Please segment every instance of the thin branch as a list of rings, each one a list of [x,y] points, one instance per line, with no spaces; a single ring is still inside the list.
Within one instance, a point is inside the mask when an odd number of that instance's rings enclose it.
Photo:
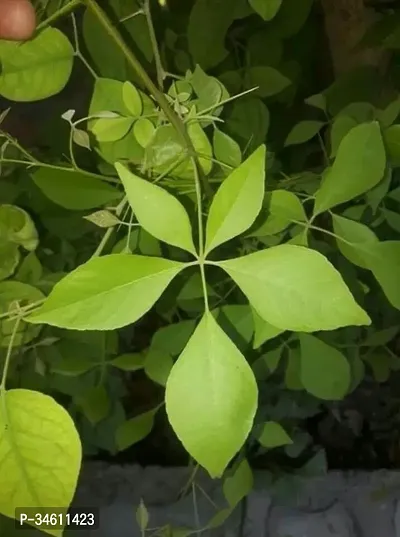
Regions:
[[[163,92],[163,85],[165,77],[165,74],[162,63],[160,53],[156,36],[150,7],[150,0],[144,0],[143,11],[145,15],[149,32],[150,39],[154,55],[155,65],[156,65],[157,81],[159,89]]]
[[[189,155],[198,162],[195,149],[184,124],[179,117],[170,106],[163,92],[160,91],[148,75],[130,48],[127,46],[119,32],[114,26],[104,11],[95,0],[85,0],[86,4],[96,17],[107,33],[121,51],[125,57],[127,62],[139,77],[144,85],[157,102],[167,118],[176,130],[178,135],[188,150]],[[205,191],[208,196],[212,196],[212,191],[207,178],[203,173],[201,177]]]

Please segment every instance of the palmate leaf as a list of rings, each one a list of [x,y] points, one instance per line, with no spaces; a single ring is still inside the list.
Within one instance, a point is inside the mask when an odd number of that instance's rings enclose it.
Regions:
[[[107,256],[92,259],[69,274],[56,285],[45,302],[39,310],[26,318],[27,322],[39,324],[43,323],[64,328],[80,330],[110,330],[125,326],[136,321],[148,311],[158,299],[171,281],[187,264],[154,257],[139,256],[127,254],[112,254]]]
[[[243,445],[252,427],[254,417],[257,407],[258,391],[253,372],[241,353],[219,326],[209,311],[204,316],[174,366],[168,378],[166,389],[166,408],[169,420],[175,432],[190,455],[214,477],[221,476],[230,461]]]
[[[371,322],[367,314],[355,301],[340,274],[322,254],[302,246],[283,244],[239,258],[214,263],[226,271],[241,289],[259,315],[266,321],[277,328],[302,332],[311,332],[319,330],[330,330],[349,325],[367,325]]]

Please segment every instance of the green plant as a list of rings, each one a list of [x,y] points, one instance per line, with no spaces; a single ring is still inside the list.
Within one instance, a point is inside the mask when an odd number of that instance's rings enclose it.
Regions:
[[[34,39],[24,44],[0,43],[0,94],[13,101],[36,101],[58,93],[67,84],[76,58],[88,72],[94,84],[87,116],[77,119],[72,108],[63,114],[68,157],[48,160],[40,151],[29,151],[4,130],[1,163],[5,173],[0,210],[0,291],[3,374],[0,390],[0,458],[3,462],[0,512],[13,518],[15,506],[68,508],[74,493],[82,456],[77,424],[87,454],[100,447],[115,454],[147,437],[163,404],[160,400],[132,417],[126,416],[122,400],[124,389],[119,372],[144,371],[148,378],[165,388],[165,405],[170,424],[190,456],[214,477],[220,477],[236,455],[234,467],[223,483],[227,504],[209,524],[220,525],[251,488],[251,471],[246,458],[254,451],[283,447],[290,458],[301,454],[309,442],[299,422],[318,411],[320,401],[339,401],[360,382],[378,347],[385,356],[388,370],[397,367],[397,357],[389,344],[397,332],[400,298],[396,272],[400,257],[396,163],[398,156],[398,98],[387,104],[358,102],[334,86],[307,99],[308,118],[289,126],[265,147],[270,115],[265,100],[279,114],[303,96],[295,66],[284,60],[283,44],[297,46],[305,34],[301,28],[310,15],[312,1],[238,1],[234,10],[222,2],[212,8],[206,0],[198,0],[175,20],[168,11],[152,10],[147,0],[133,12],[131,2],[110,2],[105,12],[95,0],[43,3],[44,18]],[[137,352],[121,352],[116,331],[137,322],[154,307],[162,323]],[[72,12],[73,43],[51,23]],[[83,18],[84,47],[74,12],[82,3],[86,8]],[[319,453],[303,467],[303,474],[321,463]],[[158,43],[152,17],[155,11],[163,39]],[[261,58],[260,49],[264,44],[270,52]],[[148,74],[154,64],[156,85]],[[61,529],[48,528],[47,533],[59,534]],[[288,410],[288,399],[299,405]],[[125,39],[116,27],[119,19]],[[207,41],[202,33],[210,25]],[[166,71],[170,64],[179,74]]]

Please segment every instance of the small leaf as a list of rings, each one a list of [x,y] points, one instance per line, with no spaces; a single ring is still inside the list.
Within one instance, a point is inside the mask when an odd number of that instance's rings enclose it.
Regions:
[[[325,95],[321,93],[310,96],[306,100],[305,98],[305,103],[316,108],[326,111],[327,104]]]
[[[119,117],[115,118],[107,118],[94,120],[94,121],[91,127],[91,131],[96,138],[98,142],[114,142],[119,140],[123,138],[128,132],[132,126],[133,122],[133,119],[128,117]]]
[[[87,132],[81,129],[73,128],[72,134],[73,140],[78,146],[91,150],[90,144],[90,140],[89,136]]]
[[[341,253],[352,263],[362,268],[368,268],[368,265],[365,256],[369,254],[370,248],[379,242],[377,237],[372,230],[363,224],[332,213],[332,217],[334,233],[343,240],[337,239],[337,245]]]
[[[210,313],[206,313],[173,368],[169,376],[166,389],[166,407],[169,420],[176,434],[190,455],[214,477],[221,476],[230,461],[243,445],[251,429],[257,406],[257,385],[251,369],[243,356],[218,325]]]
[[[5,204],[0,206],[0,240],[5,243],[12,243],[21,246],[29,251],[33,251],[37,248],[39,240],[37,231],[33,221],[27,212],[19,207],[12,205]]]
[[[263,423],[262,431],[258,439],[258,440],[262,446],[270,449],[292,444],[293,443],[291,439],[282,426],[276,422],[271,421]]]
[[[42,191],[45,196],[58,205],[71,210],[86,210],[110,203],[121,198],[121,193],[113,187],[97,178],[86,175],[80,172],[61,170],[54,170],[47,168],[41,168],[32,174],[32,178],[37,187]]]
[[[378,122],[372,122],[359,125],[351,130],[345,137],[340,145],[335,162],[325,178],[315,197],[314,215],[317,215],[335,206],[348,201],[368,191],[380,182],[384,175],[386,164],[386,154]]]
[[[128,371],[133,372],[144,368],[145,360],[144,355],[137,353],[130,353],[128,354],[123,354],[118,356],[109,362],[109,364],[120,369],[124,371]]]
[[[110,399],[107,390],[102,386],[95,386],[82,395],[78,396],[75,400],[76,404],[78,405],[85,416],[93,425],[95,425],[105,418],[106,418],[110,411]]]
[[[16,269],[19,263],[20,259],[20,255],[18,245],[11,243],[0,243],[0,281],[5,279],[12,275]]]
[[[267,196],[267,205],[268,211],[272,216],[283,219],[291,223],[297,221],[303,222],[308,221],[302,204],[298,197],[292,192],[284,190],[275,190]]]
[[[307,334],[299,334],[300,345],[301,349],[301,365],[300,374],[302,383],[305,389],[314,396],[324,400],[342,400],[347,393],[350,387],[351,377],[351,371],[349,363],[345,356],[341,352],[315,337]]]
[[[300,122],[294,126],[287,137],[285,142],[285,146],[300,144],[308,141],[314,137],[321,129],[325,123],[320,121],[310,120],[306,120]]]
[[[248,0],[253,9],[266,21],[270,21],[275,17],[279,10],[282,4],[282,0]]]
[[[344,138],[352,129],[358,125],[358,122],[353,118],[349,116],[343,115],[338,115],[335,119],[332,125],[330,133],[331,145],[331,150],[330,157],[332,158],[336,157],[339,148],[341,143]]]
[[[215,127],[214,133],[213,142],[215,158],[224,164],[236,168],[240,166],[242,158],[241,150],[239,145],[229,136],[223,132],[216,128]]]
[[[246,459],[243,459],[236,468],[232,476],[226,478],[223,485],[223,493],[230,507],[233,508],[252,491],[254,482],[253,473]]]
[[[115,167],[120,177],[125,189],[130,204],[140,225],[149,233],[158,239],[172,245],[183,249],[195,254],[195,248],[193,242],[191,225],[188,214],[183,206],[176,198],[160,187],[138,177],[121,164],[117,163]]]
[[[69,109],[61,115],[61,118],[71,124],[73,118],[74,118],[76,111],[73,109]]]
[[[154,424],[154,420],[157,409],[151,410],[122,423],[116,431],[116,442],[117,446],[120,451],[124,450],[146,438],[150,433]]]
[[[45,297],[40,290],[30,285],[16,281],[2,281],[0,284],[0,315],[8,312],[12,312],[16,313],[18,306],[32,304],[36,302],[41,302]],[[13,346],[17,347],[27,343],[37,336],[41,328],[27,325],[22,321],[13,341]],[[0,322],[0,347],[9,347],[11,340],[11,336],[15,328],[16,319],[2,319]]]
[[[363,341],[362,346],[382,346],[386,345],[391,341],[392,341],[397,334],[400,330],[400,326],[394,326],[381,330],[372,332],[367,338]]]
[[[140,529],[143,531],[147,528],[149,521],[149,515],[146,507],[143,502],[143,500],[141,500],[136,512],[136,520]]]
[[[366,259],[368,267],[372,272],[389,301],[396,309],[400,310],[400,288],[398,278],[400,267],[400,241],[385,241],[376,244],[370,248],[368,259]]]
[[[154,382],[163,386],[165,386],[167,382],[168,377],[173,366],[173,360],[171,356],[168,352],[155,349],[156,348],[151,348],[147,354],[145,360],[145,365],[144,369],[147,376],[149,378]]]
[[[225,47],[225,37],[234,17],[233,9],[226,9],[226,5],[221,2],[214,4],[210,4],[209,0],[196,0],[190,13],[187,35],[189,50],[195,64],[200,64],[205,71],[219,64],[229,54]],[[207,28],[207,39],[204,39],[204,29]]]
[[[242,257],[216,263],[228,273],[247,297],[252,306],[264,320],[283,330],[288,330],[310,332],[320,330],[330,330],[349,325],[367,325],[371,322],[368,316],[355,301],[340,274],[329,262],[326,258],[316,251],[303,247],[285,244],[277,246]]]
[[[174,277],[184,268],[185,264],[160,258],[121,254],[112,254],[103,257],[93,258],[70,273],[56,284],[45,302],[38,311],[26,318],[27,322],[38,324],[44,323],[63,328],[82,330],[110,330],[131,324],[140,318],[151,308]]]
[[[122,96],[124,104],[133,117],[139,117],[142,113],[143,109],[143,105],[142,100],[140,94],[133,84],[132,85],[129,81],[125,81],[122,87]]]
[[[48,27],[37,33],[31,40],[23,42],[0,41],[0,62],[1,66],[0,79],[0,95],[10,100],[20,102],[28,102],[41,100],[57,94],[66,86],[72,70],[74,57],[74,49],[66,36],[59,29]]]
[[[253,349],[257,349],[262,346],[265,342],[270,340],[281,334],[283,330],[275,327],[265,321],[253,308],[253,315],[255,332],[254,334]]]
[[[87,220],[91,222],[97,226],[103,228],[108,228],[113,227],[120,224],[120,220],[114,214],[109,211],[105,210],[101,210],[93,213],[89,215],[84,217]]]
[[[244,162],[225,179],[215,195],[210,208],[206,228],[206,255],[212,250],[221,244],[231,239],[245,231],[251,226],[261,209],[265,185],[265,157],[266,151],[265,146],[261,146]]]
[[[249,68],[246,73],[247,81],[247,86],[250,88],[258,87],[257,95],[263,98],[270,97],[280,93],[292,84],[291,80],[272,67],[268,66],[255,66]]]
[[[139,118],[135,123],[133,129],[133,133],[136,139],[140,145],[144,148],[148,146],[152,139],[156,130],[154,124],[147,118]]]
[[[27,509],[49,506],[68,509],[74,496],[81,464],[82,454],[80,439],[72,419],[66,410],[50,397],[39,392],[23,389],[13,389],[1,393],[0,418],[0,453],[2,484],[0,491],[0,513],[10,518],[14,518],[16,509],[22,506]],[[48,529],[46,533],[61,537],[62,530]]]

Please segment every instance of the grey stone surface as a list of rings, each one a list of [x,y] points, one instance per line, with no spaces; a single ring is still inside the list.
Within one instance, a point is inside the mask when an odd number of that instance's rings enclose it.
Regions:
[[[221,490],[220,482],[211,480],[206,474],[200,473],[195,477],[202,490],[196,489],[196,502],[191,494],[182,497],[181,493],[190,478],[190,469],[142,468],[134,466],[111,466],[101,463],[87,464],[83,470],[74,505],[99,506],[101,513],[101,526],[99,530],[84,535],[102,537],[142,537],[135,521],[135,510],[142,498],[150,513],[150,528],[160,527],[170,524],[175,527],[185,527],[195,532],[191,535],[212,537],[400,537],[400,474],[395,472],[353,473],[332,473],[323,477],[304,480],[285,501],[279,500],[268,487],[268,480],[263,472],[256,472],[254,490],[248,497],[245,518],[241,523],[241,506],[239,506],[221,528],[198,533],[194,530],[204,527],[217,510],[226,506]]]
[[[256,471],[254,491],[247,498],[246,515],[242,521],[242,506],[238,507],[222,527],[199,533],[197,529],[205,526],[215,513],[226,506],[221,490],[221,483],[210,479],[205,473],[197,472],[196,481],[200,487],[195,489],[196,495],[195,502],[192,494],[184,495],[180,494],[190,480],[191,470],[178,468],[142,468],[135,466],[111,466],[104,463],[91,463],[84,466],[74,502],[75,506],[96,507],[100,508],[100,526],[99,530],[65,532],[65,537],[143,537],[135,519],[135,512],[142,498],[150,514],[149,529],[168,525],[189,529],[195,537],[400,537],[400,473],[383,471],[371,473],[332,473],[324,477],[304,480],[285,501],[276,496],[268,486],[267,475]],[[26,537],[40,537],[41,533],[34,530],[18,531],[11,519],[0,518],[0,537],[13,537],[19,535]],[[149,530],[145,537],[160,535]],[[171,537],[183,537],[174,533]]]

